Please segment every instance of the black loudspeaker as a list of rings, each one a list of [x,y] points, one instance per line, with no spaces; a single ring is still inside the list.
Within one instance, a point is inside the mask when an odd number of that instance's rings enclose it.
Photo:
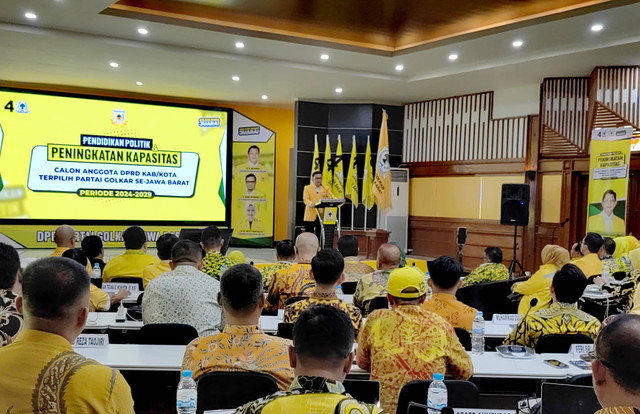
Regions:
[[[466,244],[467,233],[467,229],[463,227],[459,227],[457,230],[457,243],[458,245],[462,245]]]
[[[501,217],[500,221],[502,225],[524,226],[528,225],[529,213],[529,186],[526,184],[503,184],[502,187],[501,212]]]

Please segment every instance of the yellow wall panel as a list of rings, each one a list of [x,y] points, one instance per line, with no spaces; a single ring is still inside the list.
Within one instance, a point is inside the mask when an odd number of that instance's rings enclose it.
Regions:
[[[409,214],[414,216],[431,217],[436,216],[436,198],[432,196],[436,194],[436,177],[422,177],[410,179],[410,195]]]
[[[541,212],[541,222],[550,223],[557,223],[561,221],[561,214],[560,209],[561,205],[562,183],[562,175],[558,174],[542,174]]]
[[[437,182],[436,195],[436,217],[465,218],[478,218],[480,194],[480,177],[469,176],[463,177],[436,177]],[[427,197],[430,195],[426,194],[422,197]]]
[[[502,184],[508,183],[519,184],[524,184],[524,175],[517,175],[495,176],[493,175],[481,177],[482,183],[482,189],[481,208],[479,216],[480,219],[496,220],[500,219],[501,202],[502,192]]]

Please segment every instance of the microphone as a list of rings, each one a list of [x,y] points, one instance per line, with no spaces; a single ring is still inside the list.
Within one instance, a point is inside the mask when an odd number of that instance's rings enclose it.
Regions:
[[[552,243],[550,244],[554,244],[555,242],[555,233],[556,229],[561,228],[567,223],[570,221],[570,218],[566,218],[563,222],[553,228],[552,235]]]
[[[533,307],[537,305],[538,301],[538,299],[536,298],[532,298],[529,303],[530,306],[526,313],[525,313],[521,319],[521,321],[524,320]]]

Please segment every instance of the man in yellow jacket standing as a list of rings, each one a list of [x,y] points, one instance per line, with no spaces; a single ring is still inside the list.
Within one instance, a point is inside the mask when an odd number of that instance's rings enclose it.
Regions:
[[[322,185],[322,172],[317,171],[312,174],[312,184],[306,185],[303,192],[303,199],[305,204],[304,221],[305,231],[315,233],[319,240],[321,239],[321,230],[320,221],[314,205],[322,199],[330,199],[335,198],[327,186]]]

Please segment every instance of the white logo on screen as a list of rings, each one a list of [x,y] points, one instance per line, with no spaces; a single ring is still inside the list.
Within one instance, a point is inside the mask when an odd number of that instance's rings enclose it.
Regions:
[[[114,124],[120,125],[124,125],[126,117],[126,115],[125,110],[119,109],[114,109],[113,111],[113,115],[112,119]]]

